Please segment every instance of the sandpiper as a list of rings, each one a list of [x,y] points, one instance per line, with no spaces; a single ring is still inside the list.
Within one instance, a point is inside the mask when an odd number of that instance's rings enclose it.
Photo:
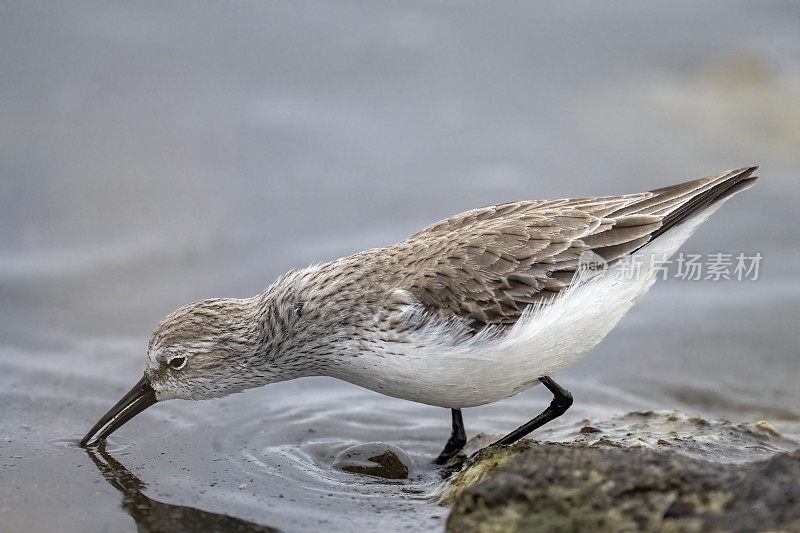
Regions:
[[[168,399],[208,400],[271,383],[308,376],[331,376],[391,396],[452,409],[452,434],[435,462],[444,463],[460,451],[467,441],[460,409],[501,400],[542,383],[555,397],[543,412],[493,444],[508,445],[564,413],[572,403],[572,395],[553,380],[553,376],[601,341],[630,307],[644,295],[656,279],[657,269],[722,202],[755,183],[753,166],[642,193],[592,198],[513,202],[471,210],[435,224],[401,242],[285,274],[257,296],[244,299],[211,299],[184,306],[163,319],[150,338],[143,378],[81,439],[84,446],[106,437],[149,405]],[[587,254],[601,259],[605,267],[588,274],[580,267]],[[619,276],[619,270],[632,258],[641,259],[636,276]]]

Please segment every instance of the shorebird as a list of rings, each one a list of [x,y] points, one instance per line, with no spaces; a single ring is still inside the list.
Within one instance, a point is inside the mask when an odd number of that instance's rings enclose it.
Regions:
[[[452,433],[436,462],[445,463],[467,443],[461,409],[494,402],[517,394],[540,383],[552,392],[553,400],[543,412],[493,444],[507,446],[564,413],[573,402],[571,394],[552,377],[597,344],[654,283],[658,268],[724,201],[755,183],[753,166],[642,193],[592,198],[513,202],[467,211],[435,224],[398,243],[285,274],[257,296],[244,299],[219,298],[197,302],[178,309],[163,320],[149,339],[144,376],[80,441],[85,446],[106,437],[137,414],[158,401],[173,399],[199,400],[219,397],[276,382],[308,376],[330,376],[394,397],[452,409]],[[633,258],[638,266],[635,275],[620,275]],[[587,255],[603,268],[582,269]]]

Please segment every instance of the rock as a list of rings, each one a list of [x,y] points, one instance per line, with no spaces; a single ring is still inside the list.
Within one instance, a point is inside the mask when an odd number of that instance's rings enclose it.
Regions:
[[[508,447],[488,447],[480,449],[470,461],[468,465],[450,480],[443,488],[439,496],[440,504],[450,505],[458,498],[463,491],[487,478],[496,471],[512,461],[523,451],[531,447],[532,441],[524,439]]]
[[[332,467],[347,472],[373,476],[389,479],[404,479],[408,478],[411,460],[407,454],[398,447],[382,443],[373,442],[355,445],[345,449],[336,456],[332,463]]]
[[[592,447],[582,444],[547,443],[529,447],[488,478],[462,491],[455,500],[447,525],[448,531],[502,532],[513,531],[760,531],[800,531],[800,452],[782,453],[770,459],[747,464],[722,464],[641,448]]]
[[[800,531],[800,453],[795,442],[783,437],[769,424],[733,424],[687,417],[678,413],[634,413],[590,425],[602,433],[580,432],[586,421],[576,426],[568,442],[533,443],[525,440],[511,447],[478,452],[442,491],[442,503],[453,505],[447,524],[448,531],[500,532],[513,531]]]
[[[635,446],[669,451],[695,458],[723,462],[745,462],[769,457],[781,451],[792,451],[798,448],[798,443],[782,435],[767,422],[736,424],[721,420],[708,420],[698,417],[691,417],[676,411],[633,412],[596,422],[581,421],[574,426],[572,431],[552,440],[583,443],[587,444],[631,447]],[[595,431],[585,431],[588,426]]]

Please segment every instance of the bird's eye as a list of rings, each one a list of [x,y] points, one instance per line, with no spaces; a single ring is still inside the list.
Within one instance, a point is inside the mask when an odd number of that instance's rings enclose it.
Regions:
[[[178,370],[184,367],[186,363],[186,358],[181,356],[172,358],[168,361],[168,365],[173,369]]]

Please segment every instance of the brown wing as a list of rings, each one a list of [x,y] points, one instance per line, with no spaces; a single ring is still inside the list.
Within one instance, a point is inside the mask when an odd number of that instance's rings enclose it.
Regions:
[[[750,176],[757,166],[652,191],[624,196],[511,203],[471,210],[435,224],[393,247],[405,264],[404,288],[432,313],[467,318],[475,331],[488,324],[509,325],[514,323],[528,304],[551,298],[571,284],[581,254],[589,249],[610,263],[638,249],[670,227],[684,220],[692,213],[734,193],[753,183]]]

